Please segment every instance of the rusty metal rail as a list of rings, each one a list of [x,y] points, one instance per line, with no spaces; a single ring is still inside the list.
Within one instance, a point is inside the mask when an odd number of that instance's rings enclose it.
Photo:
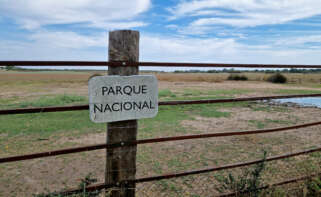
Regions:
[[[234,136],[245,135],[262,134],[267,133],[278,132],[282,131],[302,128],[320,125],[321,121],[318,122],[316,122],[298,125],[293,126],[276,128],[247,131],[233,132],[212,133],[204,134],[190,135],[169,137],[157,138],[138,140],[134,142],[128,143],[122,142],[114,144],[101,144],[72,148],[57,150],[46,152],[30,154],[3,158],[0,158],[0,164],[5,163],[18,161],[34,159],[38,158],[55,156],[59,155],[90,151],[108,148],[106,149],[110,149],[120,147],[133,146],[141,144],[145,144],[165,142],[172,141],[179,141],[193,139],[211,138],[216,137],[221,137]]]
[[[298,98],[309,97],[321,97],[321,94],[301,94],[299,95],[292,95],[274,96],[256,97],[242,98],[222,99],[200,100],[175,101],[161,101],[159,102],[159,106],[181,105],[196,104],[205,104],[226,103],[237,102],[254,101],[258,101],[274,99]],[[31,108],[9,109],[4,110],[0,110],[0,115],[24,114],[31,113],[57,112],[74,111],[87,110],[89,109],[89,105],[76,105],[74,106],[63,106],[47,107]]]
[[[156,181],[167,179],[177,178],[185,176],[193,175],[198,174],[213,172],[229,169],[232,169],[260,163],[283,159],[293,157],[310,153],[317,152],[321,151],[321,147],[317,148],[303,151],[287,154],[277,156],[269,157],[264,160],[265,159],[256,160],[240,163],[230,164],[222,166],[202,169],[189,171],[185,172],[169,174],[166,174],[158,176],[146,177],[140,178],[133,180],[125,180],[115,185],[106,184],[100,183],[102,184],[97,184],[87,187],[86,186],[86,191],[93,191],[111,188],[115,187],[120,188],[120,187],[128,185],[128,183],[140,183]],[[72,189],[61,192],[61,194],[70,194],[75,193],[81,191],[78,189]],[[299,178],[285,181],[277,184],[281,185],[304,179],[301,177]],[[224,194],[227,195],[232,195],[230,194]]]
[[[234,64],[224,63],[199,63],[177,62],[116,62],[94,61],[0,61],[0,66],[55,66],[59,67],[60,66],[124,66],[122,65],[131,66],[143,66],[150,67],[148,66],[167,67],[223,67],[232,68],[236,67],[243,68],[321,68],[321,65],[297,65],[275,64],[238,64],[232,63]]]

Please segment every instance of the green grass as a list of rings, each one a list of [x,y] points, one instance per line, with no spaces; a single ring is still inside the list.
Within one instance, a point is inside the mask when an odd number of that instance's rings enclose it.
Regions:
[[[62,95],[58,95],[54,97],[42,97],[38,99],[33,101],[21,102],[18,106],[22,108],[27,107],[36,107],[55,106],[59,106],[64,105],[71,104],[88,103],[88,99],[86,97],[82,96],[74,95],[69,95],[66,94]]]
[[[165,90],[160,90],[158,94],[159,95],[159,99],[160,98],[172,97],[172,98],[177,96],[173,93],[173,92],[168,89],[163,89]]]
[[[104,126],[104,124],[97,124],[93,123],[89,120],[89,116],[88,111],[78,111],[76,112],[62,112],[46,113],[30,114],[14,115],[4,116],[0,116],[0,134],[7,134],[9,137],[22,134],[26,135],[31,134],[36,134],[42,136],[47,136],[57,132],[72,131],[79,131],[81,132],[96,129],[102,129]]]
[[[290,110],[289,108],[282,106],[274,106],[258,105],[251,105],[250,107],[253,111],[257,111],[272,112],[289,112]]]
[[[202,91],[199,90],[185,89],[183,92],[182,96],[201,96],[203,94]]]
[[[79,104],[83,104],[88,103],[88,99],[87,98],[83,96],[74,95],[62,94],[64,95],[48,96],[43,96],[37,99],[29,101],[20,101],[19,97],[15,97],[4,99],[0,99],[0,103],[3,103],[0,105],[0,109],[17,108],[37,107],[58,106],[68,105],[75,104],[73,105]]]
[[[226,95],[230,96],[235,95],[243,94],[251,92],[251,90],[245,89],[236,89],[226,90],[222,89],[220,90],[212,90],[207,93],[210,95]]]
[[[163,98],[166,100],[196,100],[215,99],[222,99],[233,98],[234,95],[242,94],[250,92],[250,90],[244,89],[223,90],[209,90],[211,91],[200,90],[188,89],[184,89],[182,93],[178,93],[174,94],[171,90],[165,89],[159,91],[159,98]]]
[[[257,129],[262,129],[266,127],[271,124],[282,124],[286,125],[293,124],[293,122],[288,120],[279,120],[265,119],[264,121],[258,120],[249,120],[249,123],[256,126]]]
[[[226,90],[222,89],[214,90],[205,91],[189,89],[185,89],[182,95],[183,96],[194,96],[192,97],[199,96],[203,96],[201,95],[208,96],[230,96],[228,97],[235,95],[242,94],[250,92],[250,90],[246,89],[238,89]]]
[[[321,92],[321,91],[317,90],[303,90],[287,89],[281,89],[277,90],[274,90],[273,93],[278,94],[320,94]]]
[[[105,124],[95,124],[90,121],[88,111],[77,111],[73,112],[58,112],[46,113],[28,114],[14,115],[0,116],[0,135],[10,137],[22,134],[26,135],[35,134],[38,136],[49,136],[55,133],[75,131],[78,133],[86,133],[92,130],[102,130],[105,128]],[[172,106],[160,106],[158,115],[154,118],[150,119],[144,119],[140,120],[140,133],[141,137],[152,137],[158,134],[160,130],[168,130],[168,133],[163,134],[184,133],[187,131],[180,124],[182,120],[191,120],[194,116],[198,116],[212,118],[229,117],[231,113],[219,111],[220,109],[230,107],[245,107],[249,104],[246,102],[240,102],[238,103],[226,103],[218,104],[196,105]],[[19,103],[16,99],[9,100],[12,104],[5,103],[0,108],[17,108],[34,107],[57,106],[80,104],[88,103],[87,98],[83,96],[63,94],[52,97],[46,96],[30,101],[23,101]],[[175,99],[184,99],[180,97],[176,97],[176,95],[169,90],[166,89],[159,92],[160,97],[170,97]],[[210,99],[214,97],[199,97],[198,99]],[[194,95],[198,95],[198,93],[190,93]],[[219,91],[221,94],[222,90]],[[186,99],[191,99],[187,97]]]
[[[205,104],[207,105],[202,104],[204,105],[198,105],[198,106],[191,109],[192,110],[194,114],[201,115],[199,116],[210,118],[215,118],[228,117],[232,114],[229,112],[223,112],[219,111],[219,110],[215,105]]]
[[[89,115],[87,110],[83,111],[65,112],[40,113],[34,114],[25,114],[0,116],[0,134],[4,134],[10,137],[23,134],[26,135],[35,134],[41,136],[49,136],[55,133],[72,131],[76,131],[79,133],[86,133],[95,130],[104,130],[106,124],[98,124],[92,123],[89,119]],[[214,105],[207,104],[209,105],[164,106],[160,106],[158,115],[154,118],[150,119],[143,119],[139,120],[140,124],[140,130],[139,134],[141,138],[157,136],[161,130],[163,135],[177,133],[185,133],[187,130],[180,125],[182,120],[192,120],[194,116],[211,117],[217,118],[230,116],[230,112],[222,112],[219,110],[225,106],[212,104]],[[17,104],[21,106],[41,106],[55,105],[61,101],[46,99],[43,101],[50,101],[36,104],[36,101],[25,104]],[[232,106],[243,106],[239,103],[236,103]],[[66,103],[65,101],[64,104],[69,102],[73,104],[70,100],[69,96]],[[232,107],[231,103],[229,106]]]

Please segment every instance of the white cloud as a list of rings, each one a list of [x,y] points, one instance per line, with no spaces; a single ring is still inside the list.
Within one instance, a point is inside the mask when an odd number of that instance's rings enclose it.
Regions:
[[[184,62],[197,62],[228,63],[240,63],[285,64],[320,64],[321,60],[321,49],[314,49],[310,48],[302,49],[291,48],[286,45],[275,47],[273,44],[269,45],[252,45],[239,43],[237,40],[229,38],[229,39],[194,38],[176,37],[165,37],[159,36],[143,35],[141,39],[141,61],[161,61],[165,62],[169,61]]]
[[[200,38],[172,37],[164,36],[158,36],[142,33],[140,43],[140,61],[181,62],[244,63],[262,63],[266,64],[270,63],[277,64],[320,64],[321,60],[321,48],[293,48],[281,43],[287,42],[283,40],[276,41],[274,40],[271,45],[251,45],[240,43],[236,39]],[[39,31],[30,36],[28,41],[16,41],[0,40],[0,59],[5,60],[68,60],[91,61],[107,61],[108,36],[103,34],[89,35],[82,35],[72,32],[57,32]],[[298,40],[292,45],[303,43],[308,41],[298,38],[292,38]],[[174,68],[170,70],[175,70],[179,68]],[[315,39],[321,39],[316,36]],[[169,68],[163,68],[169,70]]]
[[[174,38],[166,37],[154,36],[146,35],[141,36],[141,58],[145,61],[178,61],[182,62],[201,61],[205,62],[208,61],[215,61],[224,60],[221,58],[230,56],[232,54],[236,54],[236,52],[240,46],[234,39],[220,39],[214,38],[202,39],[198,38],[172,37]]]
[[[64,48],[77,49],[93,47],[106,47],[107,45],[107,34],[102,34],[91,36],[81,35],[74,32],[55,32],[43,31],[39,31],[37,32],[32,34],[29,38],[34,44],[36,44],[44,46],[46,45],[51,47],[60,48]]]
[[[306,18],[321,14],[321,4],[319,0],[193,0],[191,1],[182,1],[175,7],[169,10],[172,14],[171,19],[175,19],[183,17],[198,16],[190,25],[196,27],[207,26],[219,24],[229,25],[239,27],[248,27],[261,25],[280,24],[299,19]]]
[[[56,32],[41,30],[39,30],[27,36],[23,41],[11,40],[4,39],[0,40],[0,59],[5,60],[52,60],[50,61],[59,60],[67,60],[84,61],[88,60],[95,61],[103,61],[107,60],[108,38],[108,33],[102,33],[91,35],[87,35],[79,34],[75,32],[66,32],[60,31]]]
[[[315,44],[319,45],[317,46],[312,47],[314,48],[318,47],[321,48],[321,35],[310,35],[308,36],[302,36],[292,37],[284,38],[280,39],[275,42],[276,45],[295,46],[305,46],[306,48],[306,44]]]
[[[1,14],[14,19],[24,28],[29,29],[35,29],[44,25],[55,24],[63,24],[84,23],[91,25],[109,29],[114,28],[118,28],[117,24],[120,24],[120,27],[131,27],[144,25],[144,23],[139,21],[131,21],[140,14],[148,10],[151,4],[150,0],[121,0],[116,2],[111,0],[75,0],[71,1],[61,0],[0,0],[0,10]]]

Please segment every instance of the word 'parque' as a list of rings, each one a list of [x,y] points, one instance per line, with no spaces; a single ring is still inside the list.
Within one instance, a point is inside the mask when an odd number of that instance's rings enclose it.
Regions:
[[[101,113],[110,112],[117,112],[133,110],[155,109],[155,107],[150,99],[149,101],[145,101],[123,102],[117,102],[106,104],[94,104],[94,113],[101,112]],[[102,96],[112,96],[127,95],[129,96],[141,94],[146,94],[147,92],[147,85],[128,85],[124,86],[105,86],[101,87],[101,90]]]
[[[137,86],[133,85],[133,86],[128,85],[126,86],[120,86],[110,87],[106,86],[102,87],[102,94],[103,96],[114,95],[126,95],[131,96],[135,94],[135,95],[140,94],[146,94],[147,92],[147,86],[145,85],[141,85]]]

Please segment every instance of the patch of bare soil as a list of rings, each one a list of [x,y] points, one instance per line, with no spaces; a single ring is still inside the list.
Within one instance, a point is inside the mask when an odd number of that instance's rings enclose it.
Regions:
[[[97,178],[99,182],[103,182],[104,172],[104,151],[96,151],[95,154],[84,154],[76,156],[61,156],[53,158],[39,159],[30,161],[20,162],[20,164],[13,164],[5,166],[5,168],[0,169],[2,175],[0,179],[2,183],[0,187],[0,196],[32,196],[32,194],[37,194],[58,191],[68,188],[76,188],[80,183],[81,180],[91,173],[93,177]]]
[[[93,144],[97,144],[106,143],[106,133],[93,133],[95,134],[83,135],[80,137],[63,137],[56,142],[56,144],[63,144],[68,142],[87,145]]]

